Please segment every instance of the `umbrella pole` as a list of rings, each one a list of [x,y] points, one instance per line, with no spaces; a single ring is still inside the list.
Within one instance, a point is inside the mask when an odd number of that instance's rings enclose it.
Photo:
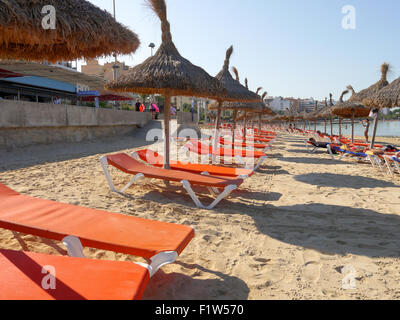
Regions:
[[[164,149],[165,154],[164,159],[165,157],[164,169],[170,169],[170,114],[171,96],[169,92],[164,95],[165,100],[164,115],[164,136],[165,134],[164,141]]]
[[[324,134],[328,133],[327,132],[327,121],[325,117],[324,122]]]
[[[236,126],[237,124],[236,125],[237,119],[237,115],[238,111],[236,110],[234,110],[233,121],[234,119],[233,126],[233,137],[232,135],[233,139],[232,137],[233,145],[235,142]],[[234,149],[234,146],[233,147]]]
[[[333,137],[333,120],[331,115],[330,120],[330,125],[331,137]]]
[[[352,110],[352,120],[351,118],[352,122],[352,143],[354,143],[354,119],[355,115],[354,114],[354,110]]]
[[[261,125],[261,120],[262,116],[263,115],[259,114],[259,118],[258,129],[258,134],[261,135],[261,128],[262,130]]]
[[[339,137],[342,138],[342,120],[339,116]]]
[[[219,134],[219,129],[221,122],[222,105],[222,101],[218,101],[218,108],[216,121],[215,128],[215,135],[214,140],[213,149],[214,153],[218,148]],[[213,154],[212,161],[213,164],[217,163],[216,162],[216,154]]]
[[[245,111],[244,120],[244,133],[243,131],[244,136],[243,140],[246,141],[247,139],[247,111]]]
[[[373,135],[370,147],[370,149],[373,149],[375,145],[376,136],[377,132],[377,130],[379,119],[379,111],[376,115],[376,118],[374,120],[374,124]]]

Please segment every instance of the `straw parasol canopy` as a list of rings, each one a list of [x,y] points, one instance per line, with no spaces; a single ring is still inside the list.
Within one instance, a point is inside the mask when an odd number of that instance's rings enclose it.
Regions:
[[[226,51],[226,58],[222,70],[216,75],[216,79],[218,79],[226,90],[226,95],[222,101],[247,102],[255,102],[260,100],[258,93],[252,92],[247,88],[240,84],[240,82],[234,79],[229,71],[230,58],[233,52],[233,45]],[[259,88],[260,91],[263,88]]]
[[[343,102],[335,106],[331,109],[331,112],[335,115],[339,116],[343,118],[350,118],[348,119],[355,117],[357,118],[368,117],[370,113],[370,109],[367,108],[362,104],[358,102],[353,102],[349,100],[350,101]],[[353,97],[354,95],[354,91],[353,87],[349,85],[347,89],[353,92]]]
[[[365,105],[372,108],[390,108],[395,107],[400,105],[400,77],[390,84],[382,89],[377,93],[369,99],[364,100]]]
[[[135,52],[139,46],[140,42],[137,35],[118,22],[106,11],[101,9],[87,1],[81,0],[26,0],[22,1],[8,0],[1,0],[0,5],[0,59],[22,59],[30,61],[41,61],[46,60],[52,62],[63,60],[72,60],[84,58],[95,58],[103,55],[122,54],[130,54]],[[42,21],[46,15],[41,12],[43,8],[50,5],[55,8],[55,29],[45,29],[42,25]]]
[[[179,53],[172,40],[172,36],[170,30],[170,25],[167,19],[167,12],[165,0],[147,0],[148,5],[157,15],[161,21],[162,37],[162,43],[156,53],[141,64],[132,68],[117,80],[107,83],[106,87],[111,90],[125,92],[132,92],[146,94],[162,94],[165,98],[165,162],[164,166],[169,170],[170,154],[170,131],[169,125],[171,96],[189,96],[206,97],[217,100],[222,99],[226,96],[226,91],[223,86],[217,79],[212,77],[205,71],[201,68],[194,65],[188,60],[182,57]]]
[[[107,88],[111,90],[123,92],[132,92],[146,94],[160,94],[174,96],[190,96],[205,97],[215,99],[219,99],[226,96],[226,92],[220,82],[211,76],[201,68],[194,65],[188,60],[182,57],[173,43],[167,16],[165,0],[147,0],[148,4],[161,20],[162,36],[162,43],[156,53],[141,64],[132,68],[118,79],[107,83]]]
[[[390,69],[390,65],[387,63],[383,63],[381,66],[381,79],[376,83],[368,88],[363,90],[358,93],[357,93],[352,89],[353,94],[349,101],[352,102],[366,103],[366,105],[370,105],[372,101],[371,98],[372,98],[377,94],[385,87],[389,85],[389,83],[387,79],[387,75]]]

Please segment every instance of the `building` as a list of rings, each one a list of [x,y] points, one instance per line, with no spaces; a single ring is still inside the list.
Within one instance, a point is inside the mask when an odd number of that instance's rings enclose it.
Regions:
[[[114,79],[114,66],[117,66],[117,75],[123,75],[129,71],[129,66],[125,65],[125,63],[117,61],[118,62],[106,63],[102,66],[97,59],[92,59],[87,61],[86,60],[86,65],[81,65],[81,72],[88,75],[97,76],[103,77],[105,81],[110,81]]]
[[[287,99],[285,99],[282,97],[268,97],[266,100],[266,102],[272,110],[278,113],[280,112],[284,112],[288,109],[290,109],[293,103],[293,102]]]

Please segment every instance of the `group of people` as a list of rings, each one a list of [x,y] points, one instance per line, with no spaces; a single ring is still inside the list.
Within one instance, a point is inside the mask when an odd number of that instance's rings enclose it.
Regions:
[[[160,112],[160,110],[157,105],[153,102],[150,104],[149,111],[152,112],[153,118],[157,120]],[[145,104],[138,100],[135,105],[136,111],[137,112],[144,112],[146,111],[146,107]],[[170,112],[171,116],[175,116],[177,113],[177,111],[175,107],[171,105],[170,110]]]
[[[158,114],[159,116],[160,111],[157,105],[154,102],[150,104],[149,111],[152,112],[153,118],[154,119],[158,119]],[[135,105],[136,111],[137,112],[144,112],[146,111],[146,107],[144,103],[142,103],[139,101],[137,101]]]

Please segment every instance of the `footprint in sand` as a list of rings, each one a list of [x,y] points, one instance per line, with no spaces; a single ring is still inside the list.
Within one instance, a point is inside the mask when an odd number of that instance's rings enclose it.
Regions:
[[[305,267],[304,270],[303,275],[306,280],[309,281],[316,283],[320,278],[321,268],[322,266],[320,262],[320,256],[317,252],[308,250],[304,252],[303,257]]]

